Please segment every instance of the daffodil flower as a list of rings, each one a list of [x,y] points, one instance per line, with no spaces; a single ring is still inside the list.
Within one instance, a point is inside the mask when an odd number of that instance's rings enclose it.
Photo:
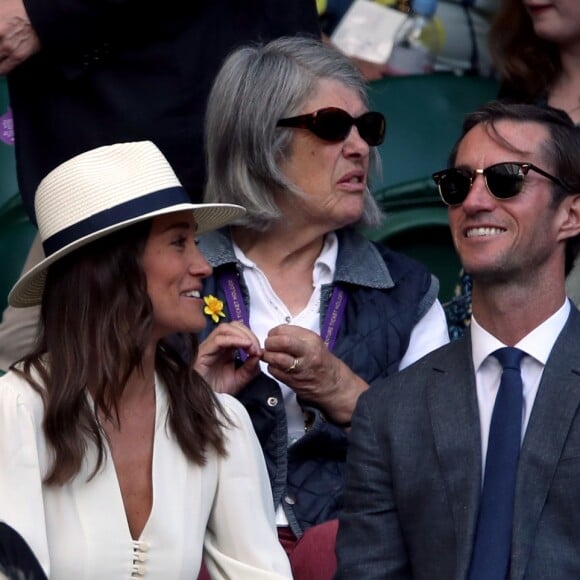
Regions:
[[[225,317],[224,311],[224,306],[223,302],[211,294],[203,298],[206,305],[204,308],[204,313],[209,316],[210,316],[214,323],[218,323],[220,317]]]

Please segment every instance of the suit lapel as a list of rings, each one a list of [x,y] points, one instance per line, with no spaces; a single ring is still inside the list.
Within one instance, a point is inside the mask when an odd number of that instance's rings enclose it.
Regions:
[[[580,403],[580,354],[578,346],[580,342],[580,313],[573,307],[569,318],[554,346],[545,367],[524,439],[519,462],[516,491],[511,569],[510,577],[514,580],[523,578],[540,516],[548,495],[551,483],[571,425]]]
[[[471,344],[469,336],[452,343],[446,352],[448,356],[433,366],[433,380],[428,392],[428,402],[435,445],[453,514],[457,543],[457,579],[466,577],[470,559],[481,487],[481,448],[480,427],[474,373],[471,354]]]

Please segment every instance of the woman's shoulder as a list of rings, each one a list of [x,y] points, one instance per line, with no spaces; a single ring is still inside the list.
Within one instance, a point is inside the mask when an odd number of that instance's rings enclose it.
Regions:
[[[372,242],[386,265],[396,284],[403,279],[410,277],[415,277],[425,280],[431,280],[432,274],[425,264],[415,258],[408,255],[403,252],[393,249],[383,242]]]
[[[358,261],[362,260],[368,265],[371,261],[378,260],[385,263],[388,266],[394,263],[405,265],[405,268],[411,268],[420,271],[426,271],[427,269],[422,263],[402,252],[392,249],[386,242],[372,240],[358,231],[350,228],[345,228],[337,232],[339,244],[339,256],[342,261],[345,256],[353,257]]]
[[[248,414],[242,403],[233,396],[225,393],[216,393],[215,395],[223,410],[227,417],[235,427],[244,429],[251,426],[251,422]]]
[[[11,370],[0,378],[0,397],[12,397],[17,398],[22,402],[34,406],[38,405],[42,406],[42,397],[20,373]]]
[[[252,477],[256,477],[256,483],[260,478],[264,486],[267,481],[266,469],[262,450],[248,413],[242,403],[231,395],[219,393],[215,395],[228,421],[224,425],[224,431],[226,451],[226,455],[219,459],[224,469],[228,469],[239,474],[240,470],[252,472]]]
[[[44,411],[44,404],[41,396],[22,375],[12,370],[0,378],[0,404],[8,413],[12,408],[15,412],[24,410],[33,415],[41,422]]]
[[[221,393],[215,395],[216,396],[229,422],[225,424],[225,434],[228,441],[227,446],[230,453],[235,447],[239,453],[241,448],[248,449],[252,448],[259,449],[259,445],[253,424],[248,412],[242,403],[232,395]]]

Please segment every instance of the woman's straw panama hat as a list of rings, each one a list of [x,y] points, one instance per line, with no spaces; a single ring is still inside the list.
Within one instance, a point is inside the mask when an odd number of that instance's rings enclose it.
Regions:
[[[240,206],[229,204],[193,204],[165,157],[151,141],[144,141],[103,146],[78,155],[58,166],[41,181],[35,196],[35,212],[46,258],[22,276],[9,293],[8,302],[12,307],[26,307],[41,303],[47,267],[75,250],[99,238],[133,224],[156,216],[179,211],[193,210],[199,234],[224,226],[244,214],[246,210]]]

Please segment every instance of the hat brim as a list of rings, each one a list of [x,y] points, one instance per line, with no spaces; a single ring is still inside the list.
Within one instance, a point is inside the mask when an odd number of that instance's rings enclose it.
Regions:
[[[229,224],[245,214],[244,207],[232,204],[201,204],[183,203],[163,208],[120,222],[78,239],[50,255],[33,267],[20,278],[13,287],[8,296],[8,303],[14,307],[26,307],[35,306],[41,303],[44,289],[47,268],[56,261],[77,249],[107,235],[136,223],[162,215],[176,212],[192,210],[197,226],[197,234],[202,234]]]

